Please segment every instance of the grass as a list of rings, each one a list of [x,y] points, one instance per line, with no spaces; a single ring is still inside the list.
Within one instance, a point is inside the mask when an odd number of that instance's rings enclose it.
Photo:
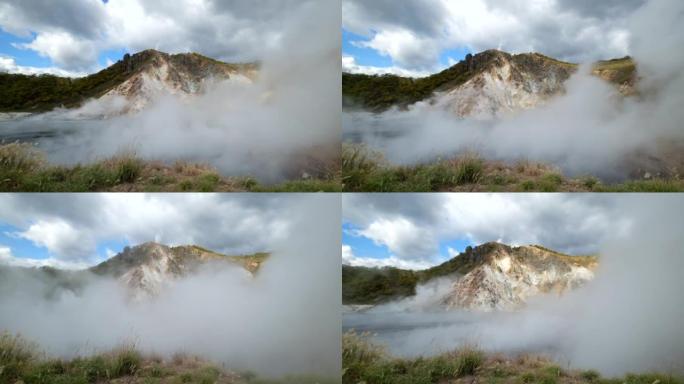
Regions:
[[[146,356],[137,351],[133,345],[125,345],[108,352],[90,356],[77,357],[70,360],[50,358],[39,352],[37,346],[28,342],[23,337],[2,333],[0,337],[0,384],[77,384],[100,383],[130,383],[151,384],[155,383],[238,384],[332,384],[340,381],[330,378],[311,376],[287,376],[282,378],[268,379],[261,378],[252,373],[239,373],[225,370],[194,356],[178,354],[167,360],[155,355]]]
[[[576,371],[563,368],[543,357],[522,354],[517,356],[506,356],[499,354],[486,354],[476,348],[466,346],[454,351],[433,356],[407,359],[393,357],[382,348],[369,342],[368,334],[360,334],[350,331],[343,335],[343,383],[353,384],[360,383],[370,384],[409,383],[449,383],[454,382],[522,384],[526,383],[545,384],[593,383],[598,384],[680,384],[684,383],[681,377],[657,373],[629,374],[621,378],[604,378],[596,371]]]
[[[483,354],[474,348],[466,347],[454,352],[427,358],[407,359],[399,359],[390,357],[384,350],[370,343],[367,339],[367,335],[358,335],[353,332],[343,334],[343,383],[392,384],[424,384],[440,382],[461,377],[475,374],[483,360]]]
[[[438,191],[477,192],[482,191],[503,192],[684,192],[684,181],[678,178],[633,180],[614,184],[605,184],[593,176],[570,178],[564,176],[557,167],[525,160],[512,164],[495,161],[486,161],[475,154],[470,153],[447,159],[440,159],[433,162],[406,166],[392,165],[378,152],[372,150],[363,145],[344,143],[342,154],[342,180],[344,192],[431,192]]]
[[[123,153],[111,158],[88,164],[79,164],[72,166],[58,166],[48,164],[43,153],[29,144],[12,143],[0,146],[0,191],[7,192],[83,192],[94,191],[179,192],[187,191],[210,192],[280,192],[316,192],[320,191],[337,192],[342,189],[338,174],[334,172],[327,172],[319,179],[313,178],[287,181],[280,184],[264,185],[249,177],[222,177],[217,170],[207,165],[190,163],[179,161],[170,166],[160,162],[144,161],[133,153]]]

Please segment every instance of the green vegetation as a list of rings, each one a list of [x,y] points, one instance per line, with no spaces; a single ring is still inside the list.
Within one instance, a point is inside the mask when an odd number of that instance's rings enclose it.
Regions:
[[[633,83],[636,81],[637,69],[636,64],[631,57],[628,56],[623,58],[610,60],[600,61],[594,64],[593,68],[593,72],[603,78],[617,84]]]
[[[429,98],[434,92],[449,89],[460,85],[468,81],[475,75],[487,69],[489,63],[496,61],[500,56],[505,56],[514,61],[520,66],[527,68],[542,70],[551,66],[559,68],[568,75],[577,69],[577,64],[563,62],[537,53],[513,55],[494,50],[490,50],[475,55],[470,63],[464,60],[438,73],[422,78],[409,78],[393,75],[371,75],[343,73],[342,84],[344,106],[352,108],[358,107],[375,112],[381,112],[395,106],[402,108],[419,101]]]
[[[443,88],[456,86],[465,83],[472,75],[467,69],[464,63],[459,63],[439,73],[423,78],[409,78],[392,75],[371,75],[343,73],[342,78],[343,100],[347,107],[360,107],[364,109],[379,112],[383,111],[395,105],[402,107],[428,98],[436,90]]]
[[[146,50],[132,56],[126,55],[124,59],[95,74],[79,78],[69,78],[50,75],[28,75],[0,73],[0,112],[44,112],[59,107],[77,107],[90,98],[97,98],[125,81],[144,65],[160,55],[164,55],[177,65],[186,67],[193,73],[204,73],[209,66],[217,70],[233,71],[254,70],[259,66],[253,63],[239,64],[229,64],[200,55],[196,53],[169,55],[152,50]]]
[[[510,55],[506,53],[491,50],[480,53],[473,58],[474,64],[468,65],[467,61],[462,61],[443,71],[423,78],[410,78],[387,74],[383,75],[371,75],[343,73],[342,81],[343,97],[343,106],[350,108],[359,108],[375,112],[382,112],[394,106],[404,108],[409,105],[428,98],[435,92],[452,88],[461,85],[483,70],[487,68],[487,64],[497,59],[498,54],[507,56],[519,66],[543,75],[546,69],[552,67],[560,69],[562,73],[568,76],[578,68],[577,64],[565,62],[537,53]],[[634,82],[636,77],[636,65],[630,57],[597,62],[594,66],[594,73],[600,77],[613,83],[620,85]]]
[[[678,178],[664,179],[633,180],[615,184],[604,184],[595,177],[565,178],[557,168],[544,164],[522,161],[512,165],[496,161],[486,161],[474,154],[467,154],[448,159],[440,159],[433,162],[406,166],[390,165],[380,153],[373,151],[362,145],[350,144],[343,144],[342,159],[342,180],[344,191],[353,192],[411,192],[456,191],[527,192],[535,191],[548,192],[679,192],[684,191],[684,181]]]
[[[371,344],[365,338],[349,331],[343,337],[343,383],[392,384],[425,384],[443,382],[447,380],[474,374],[482,363],[484,355],[478,350],[467,347],[455,352],[445,354],[427,358],[407,359],[397,359],[389,357],[383,349]]]
[[[9,192],[74,192],[97,191],[127,191],[156,192],[192,191],[207,192],[230,191],[247,191],[262,192],[287,190],[304,192],[323,191],[338,191],[342,189],[338,175],[334,172],[329,172],[320,179],[295,180],[275,185],[261,185],[252,178],[246,177],[223,177],[214,169],[207,165],[193,164],[179,161],[171,166],[158,162],[143,161],[133,153],[124,153],[112,158],[85,165],[65,166],[56,166],[48,164],[43,153],[29,144],[13,143],[0,146],[0,191]]]
[[[462,255],[453,258],[439,265],[426,269],[417,271],[400,269],[392,267],[379,268],[359,267],[343,265],[342,278],[342,284],[343,304],[349,305],[354,304],[377,304],[394,299],[415,295],[417,285],[437,278],[454,274],[465,275],[482,263],[481,256],[491,253],[491,247],[500,246],[493,243],[486,243],[474,248],[468,246]],[[596,263],[598,259],[596,256],[571,256],[537,245],[531,246],[552,254],[563,261],[582,266],[589,266]],[[516,254],[518,258],[533,257],[527,248],[520,248]]]
[[[683,384],[682,378],[655,373],[639,374],[629,374],[622,378],[603,378],[597,371],[573,371],[564,369],[545,358],[526,355],[512,357],[496,354],[488,355],[472,347],[466,346],[456,351],[429,357],[421,357],[410,359],[402,359],[391,356],[382,348],[368,341],[368,335],[359,335],[351,331],[343,335],[343,383],[348,384],[363,383],[367,384],[438,383],[465,382],[477,383],[516,384],[530,383],[541,384],[575,384],[580,383],[609,384]],[[460,378],[467,379],[462,381],[456,380]]]
[[[124,65],[121,61],[95,74],[81,78],[67,78],[50,75],[27,75],[0,73],[0,112],[26,111],[31,112],[43,112],[60,106],[73,107],[80,105],[84,100],[99,96],[126,80],[131,75],[125,71]]]
[[[342,285],[343,303],[348,304],[370,304],[382,302],[395,298],[415,295],[415,289],[418,282],[417,272],[390,267],[380,269],[376,268],[354,267],[343,265],[342,274]]]
[[[229,384],[326,384],[340,382],[336,379],[311,376],[289,376],[278,379],[263,379],[252,373],[239,373],[226,371],[198,358],[182,354],[177,354],[167,361],[157,356],[144,356],[132,346],[122,346],[110,352],[86,357],[79,357],[69,360],[50,358],[39,352],[37,346],[18,336],[2,333],[0,337],[0,384],[73,384],[106,383],[134,383],[145,384],[160,383],[178,384],[185,383],[208,384],[220,383]]]

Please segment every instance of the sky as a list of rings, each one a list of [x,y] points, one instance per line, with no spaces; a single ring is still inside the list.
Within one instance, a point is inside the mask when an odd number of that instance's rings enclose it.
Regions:
[[[0,0],[0,71],[29,74],[48,73],[66,76],[79,76],[95,72],[120,59],[126,51],[132,53],[151,48],[170,53],[197,52],[210,57],[230,62],[256,61],[272,50],[278,49],[284,38],[285,23],[294,15],[314,6],[318,0],[256,0],[240,2],[230,2],[218,0],[180,0],[171,2],[163,0]]]
[[[535,244],[573,255],[597,254],[603,241],[611,234],[626,233],[632,224],[616,205],[616,199],[605,196],[562,194],[504,194],[456,193],[452,194],[343,194],[342,252],[343,262],[348,265],[377,267],[392,266],[407,269],[425,269],[455,257],[467,247],[493,241],[515,246]]]
[[[389,73],[416,77],[425,76],[451,66],[464,58],[467,53],[476,53],[489,49],[500,49],[511,53],[536,52],[567,61],[583,62],[620,57],[630,54],[630,32],[627,27],[628,17],[648,0],[527,0],[523,2],[514,0],[404,0],[399,3],[392,0],[342,0],[343,36],[343,69],[348,72],[376,74]]]
[[[50,265],[61,268],[78,269],[96,264],[118,253],[126,246],[152,241],[168,245],[196,245],[227,254],[246,254],[262,251],[272,251],[271,244],[288,238],[293,229],[290,219],[303,198],[298,195],[264,195],[254,196],[239,194],[97,194],[6,194],[0,196],[0,263],[24,266]]]

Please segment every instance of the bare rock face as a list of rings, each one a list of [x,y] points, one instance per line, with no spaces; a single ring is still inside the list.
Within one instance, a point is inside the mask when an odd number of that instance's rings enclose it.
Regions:
[[[227,263],[243,269],[246,275],[251,275],[257,271],[267,254],[260,254],[250,257],[244,256],[226,256],[195,246],[186,246],[170,247],[152,242],[148,242],[138,246],[125,248],[123,252],[100,264],[90,269],[94,274],[114,277],[130,289],[134,297],[155,296],[162,292],[164,288],[175,280],[182,278],[196,272],[201,266],[210,263]]]
[[[99,100],[103,103],[120,106],[113,114],[132,113],[139,112],[155,100],[164,95],[172,95],[183,98],[199,94],[206,90],[207,84],[213,81],[232,81],[249,84],[256,78],[258,70],[256,64],[229,64],[218,61],[193,53],[172,55],[154,50],[146,50],[133,55],[126,54],[123,59],[121,69],[129,76],[126,80],[106,92]],[[125,103],[117,102],[123,98]]]
[[[544,104],[552,97],[565,91],[563,83],[577,70],[575,65],[558,61],[536,53],[515,55],[495,50],[490,50],[474,55],[466,55],[465,62],[467,71],[474,74],[464,83],[437,93],[433,97],[431,104],[450,110],[458,116],[479,119],[488,119],[502,116],[515,111],[534,108]]]
[[[462,277],[455,281],[450,292],[442,300],[443,304],[450,309],[458,308],[474,310],[510,310],[523,306],[528,298],[541,293],[553,293],[560,294],[583,285],[594,277],[593,272],[597,265],[596,259],[591,257],[568,256],[537,246],[511,247],[496,243],[489,243],[470,249],[457,257],[467,259],[466,262],[475,266]]]

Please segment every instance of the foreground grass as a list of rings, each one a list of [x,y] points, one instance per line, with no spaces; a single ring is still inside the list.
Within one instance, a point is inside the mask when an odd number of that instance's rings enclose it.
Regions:
[[[326,172],[320,179],[313,178],[289,181],[275,185],[264,185],[249,177],[223,177],[213,168],[207,165],[178,162],[170,166],[160,162],[144,161],[133,154],[124,154],[90,164],[66,167],[50,165],[45,160],[44,154],[28,144],[13,143],[0,146],[0,191],[9,192],[17,191],[26,192],[71,192],[104,191],[175,192],[191,191],[206,192],[295,192],[341,191],[339,176],[334,172]]]
[[[339,382],[338,380],[309,376],[297,376],[274,379],[259,378],[253,373],[238,373],[225,370],[194,357],[179,354],[168,360],[155,356],[144,356],[131,346],[123,346],[109,352],[87,357],[80,357],[69,360],[48,358],[37,352],[37,347],[20,337],[5,333],[0,335],[0,384],[68,384],[111,383],[150,384],[163,383],[174,384],[178,383],[219,384],[313,384],[318,383],[322,384]]]
[[[529,383],[550,384],[581,383],[604,384],[683,384],[683,380],[669,375],[655,374],[629,374],[622,378],[603,378],[597,371],[573,371],[564,369],[547,359],[525,355],[512,358],[501,355],[487,355],[473,347],[465,347],[456,351],[431,357],[421,357],[413,359],[401,359],[390,356],[381,348],[368,342],[367,335],[359,335],[353,332],[347,332],[343,337],[343,383],[388,384],[470,383],[505,384],[522,384]]]
[[[342,155],[342,181],[345,191],[354,192],[397,192],[470,191],[514,192],[684,192],[684,179],[665,179],[634,180],[617,184],[605,184],[595,177],[569,178],[563,176],[559,169],[548,165],[526,161],[521,161],[513,165],[498,162],[486,161],[474,154],[466,154],[455,158],[439,160],[432,163],[403,166],[396,166],[388,163],[380,154],[360,145],[344,144]]]

